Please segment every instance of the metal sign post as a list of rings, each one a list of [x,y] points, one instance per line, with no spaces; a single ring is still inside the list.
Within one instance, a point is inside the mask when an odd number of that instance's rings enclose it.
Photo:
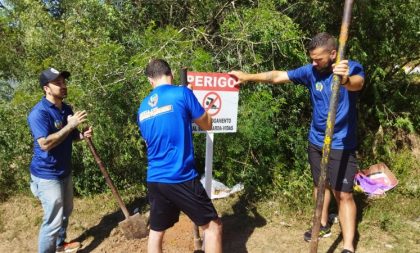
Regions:
[[[212,196],[212,175],[213,155],[214,133],[223,133],[236,132],[237,123],[238,99],[239,88],[235,84],[236,81],[228,74],[220,73],[187,72],[187,68],[181,68],[181,84],[186,85],[191,84],[193,92],[202,106],[213,119],[212,130],[208,131],[203,131],[194,123],[192,127],[194,133],[206,133],[205,173],[204,187],[210,199]],[[193,231],[194,237],[194,246],[195,250],[202,250],[203,245],[203,241],[200,236],[198,227],[194,225]]]
[[[210,132],[211,133],[207,132],[206,135],[206,147],[205,166],[205,188],[208,195],[211,199],[212,189],[212,171],[213,155],[213,151],[214,133]]]

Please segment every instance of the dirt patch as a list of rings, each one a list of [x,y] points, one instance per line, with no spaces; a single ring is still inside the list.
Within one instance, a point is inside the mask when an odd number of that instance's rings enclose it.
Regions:
[[[415,157],[420,161],[420,137],[418,135],[414,134],[408,134],[407,137],[409,140],[411,149],[414,156]]]
[[[308,228],[309,218],[301,215],[292,216],[280,213],[281,208],[267,216],[267,210],[259,210],[255,207],[250,207],[240,201],[238,197],[228,200],[214,201],[222,216],[224,226],[223,243],[224,252],[244,253],[249,252],[309,252],[309,244],[303,241],[303,232]],[[83,248],[78,252],[106,252],[115,253],[146,252],[147,244],[147,238],[136,240],[127,240],[118,226],[118,222],[124,219],[122,214],[113,202],[111,195],[103,195],[92,198],[76,199],[74,212],[70,220],[69,239],[76,239],[82,242]],[[16,196],[0,204],[0,252],[36,252],[37,239],[39,227],[41,222],[42,210],[37,200],[27,196]],[[368,227],[360,229],[358,239],[358,252],[398,252],[398,242],[385,232],[377,228]],[[181,215],[180,220],[175,226],[166,232],[164,244],[164,252],[193,252],[193,236],[192,232],[193,224],[185,215]],[[329,238],[321,240],[319,244],[319,252],[341,252],[341,238],[339,225],[335,224],[332,229],[333,235]]]

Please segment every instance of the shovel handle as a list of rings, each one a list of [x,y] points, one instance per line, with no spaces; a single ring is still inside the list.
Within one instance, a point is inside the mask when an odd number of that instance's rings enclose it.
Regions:
[[[194,244],[195,250],[201,250],[202,248],[202,240],[200,236],[199,228],[198,226],[194,224],[193,227]],[[182,67],[180,71],[180,84],[184,86],[187,86],[188,84],[188,77],[187,73],[188,71],[188,67]]]
[[[90,151],[91,152],[103,175],[107,184],[111,189],[112,192],[124,214],[125,218],[128,219],[130,215],[116,188],[113,183],[102,161],[99,156],[95,147],[91,139],[92,138],[85,138],[85,139]]]
[[[180,84],[184,86],[187,86],[188,85],[188,81],[187,74],[188,68],[186,67],[182,67],[180,71]]]

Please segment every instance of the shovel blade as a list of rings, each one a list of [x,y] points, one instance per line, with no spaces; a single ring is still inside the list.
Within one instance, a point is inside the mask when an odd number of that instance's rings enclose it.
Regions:
[[[147,223],[147,219],[139,214],[140,213],[137,213],[133,215],[120,222],[119,221],[119,226],[122,230],[124,234],[127,239],[138,239],[146,237],[148,234]]]

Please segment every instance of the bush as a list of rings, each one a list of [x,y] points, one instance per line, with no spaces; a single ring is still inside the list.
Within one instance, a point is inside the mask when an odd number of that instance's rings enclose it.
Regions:
[[[85,0],[63,1],[53,7],[45,5],[45,1],[15,1],[8,3],[14,8],[0,8],[0,120],[0,197],[4,199],[9,194],[27,189],[32,141],[26,121],[28,111],[43,96],[36,81],[40,71],[49,66],[70,71],[72,75],[69,85],[69,103],[77,110],[86,109],[89,114],[89,122],[94,128],[93,140],[103,161],[118,188],[143,192],[147,163],[145,148],[136,125],[136,111],[141,100],[147,95],[151,88],[143,74],[144,67],[151,58],[163,57],[169,61],[178,82],[178,70],[184,65],[195,71],[224,72],[234,69],[256,72],[291,69],[308,62],[304,45],[314,33],[325,31],[338,35],[342,11],[342,2],[330,1],[295,2],[286,0],[240,1],[226,4],[221,1],[158,1],[148,4],[140,4],[135,1],[107,1]],[[418,65],[418,34],[415,28],[419,22],[418,1],[360,1],[355,4],[347,52],[349,58],[360,61],[365,66],[366,80],[359,107],[359,153],[362,168],[381,160],[401,170],[401,177],[412,184],[402,167],[403,158],[394,155],[407,143],[403,136],[408,133],[418,134],[420,116],[418,76],[408,75],[402,69],[406,63]],[[259,197],[278,193],[297,206],[309,202],[312,185],[306,155],[307,137],[311,115],[311,108],[306,88],[294,85],[266,85],[251,84],[241,87],[238,121],[238,133],[215,135],[214,165],[216,178],[230,185],[242,181],[249,192]],[[73,163],[76,193],[83,195],[95,194],[107,189],[102,176],[84,143],[74,145]],[[204,135],[195,135],[197,165],[202,172],[204,166]],[[417,190],[407,188],[402,194],[418,194]],[[390,29],[385,34],[383,27]]]

